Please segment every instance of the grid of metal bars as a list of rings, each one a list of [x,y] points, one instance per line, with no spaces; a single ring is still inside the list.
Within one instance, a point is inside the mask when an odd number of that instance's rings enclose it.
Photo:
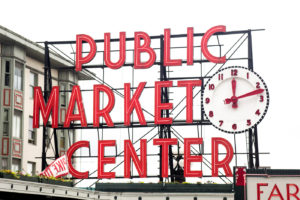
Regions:
[[[251,30],[231,31],[214,34],[217,38],[218,44],[213,46],[219,49],[220,56],[222,54],[223,46],[220,42],[223,35],[241,35],[223,55],[226,55],[226,63],[222,64],[214,64],[207,73],[203,74],[202,70],[204,65],[210,61],[202,58],[202,52],[200,59],[195,59],[193,63],[200,63],[200,72],[199,76],[185,77],[170,77],[170,68],[163,65],[164,45],[164,35],[150,36],[151,40],[160,40],[160,47],[154,48],[160,52],[160,59],[153,64],[159,66],[159,81],[194,79],[202,80],[202,85],[199,91],[194,90],[194,98],[200,93],[205,83],[211,76],[211,72],[222,69],[228,61],[235,60],[244,60],[248,61],[248,69],[253,71],[252,37],[252,31],[261,31],[262,29],[255,30]],[[173,118],[173,125],[155,125],[153,121],[147,121],[147,125],[141,125],[137,122],[132,122],[130,126],[126,126],[121,122],[116,122],[114,127],[109,127],[102,121],[99,126],[96,128],[89,122],[87,127],[83,127],[79,124],[73,123],[70,128],[65,128],[60,124],[58,128],[53,131],[52,137],[54,137],[54,147],[51,147],[54,152],[55,158],[58,158],[58,146],[56,130],[70,129],[97,129],[98,135],[98,139],[103,139],[104,129],[112,129],[128,128],[128,137],[134,144],[155,130],[158,132],[147,142],[158,136],[160,138],[167,138],[176,137],[181,142],[183,142],[183,137],[181,133],[176,130],[176,126],[197,126],[197,137],[202,137],[203,126],[210,126],[211,124],[205,117],[202,110],[200,120],[195,120],[190,124],[185,123],[185,121],[175,119],[185,110],[184,106]],[[70,45],[72,49],[72,54],[75,54],[73,46],[77,41],[55,41],[51,42],[45,42],[45,62],[44,97],[46,102],[52,88],[51,77],[51,69],[75,70],[75,60],[57,47],[61,45]],[[248,130],[248,139],[247,143],[249,152],[243,153],[236,152],[236,142],[234,133],[235,162],[237,162],[237,155],[247,154],[248,158],[248,168],[259,168],[259,155],[258,144],[257,127]],[[98,82],[111,88],[115,94],[123,98],[124,96],[121,91],[125,88],[115,88],[105,82],[105,69],[108,68],[104,64],[90,65],[86,65],[82,66],[83,69],[102,68],[102,77],[92,77]],[[50,49],[70,60],[74,65],[66,66],[51,66],[49,56],[49,46],[54,47]],[[51,158],[46,156],[46,152],[49,147],[46,145],[47,133],[47,129],[52,126],[49,125],[43,128],[43,141],[42,164],[43,169],[47,166],[46,160]],[[174,182],[176,175],[174,171],[172,150],[170,145],[169,150],[169,161],[170,173],[169,178]],[[233,58],[233,56],[247,40],[247,46],[248,56]],[[162,110],[161,117],[169,117],[184,102],[185,97],[180,100],[178,104],[174,106],[173,110]],[[152,128],[139,138],[134,140],[134,129],[144,127]],[[168,103],[170,100],[170,90],[162,87],[161,92],[162,96],[161,103]],[[199,144],[199,149],[192,147],[192,154],[196,155],[209,155],[208,153],[204,153]],[[132,68],[132,79],[131,83],[134,83],[134,76],[133,63],[126,63],[123,65]],[[211,168],[209,161],[203,156],[203,162],[201,165]],[[186,38],[187,34],[178,34],[176,35],[171,35],[171,38]],[[220,172],[220,178],[225,182],[232,182]],[[93,175],[98,171],[96,170],[89,174],[91,179],[97,179]],[[119,167],[124,161],[117,164],[109,171],[112,171]],[[193,37],[202,37],[205,33],[195,33]],[[88,157],[92,158],[94,156],[74,156],[74,158],[81,158]],[[163,181],[161,174],[148,177],[156,177]],[[117,157],[122,157],[123,151],[115,155]],[[95,40],[96,43],[104,43],[104,40]],[[135,40],[133,38],[126,38],[126,42]],[[171,49],[182,48],[187,48],[184,46],[178,47],[171,47]],[[152,116],[151,112],[143,109],[144,112]],[[120,39],[111,39],[111,42],[118,42]],[[146,86],[144,89],[155,88],[151,86]],[[157,154],[149,154],[146,156],[157,156]],[[136,87],[132,87],[130,92],[133,92]],[[72,92],[69,90],[59,91],[62,92]],[[99,179],[89,186],[92,187]],[[159,155],[161,161],[161,148]],[[97,51],[97,53],[103,53],[103,51]],[[182,64],[187,63],[183,59]],[[93,90],[81,90],[84,92]],[[133,179],[139,176],[132,176]],[[193,46],[195,48],[201,46]],[[133,51],[129,49],[125,51]],[[115,178],[123,178],[118,176]]]

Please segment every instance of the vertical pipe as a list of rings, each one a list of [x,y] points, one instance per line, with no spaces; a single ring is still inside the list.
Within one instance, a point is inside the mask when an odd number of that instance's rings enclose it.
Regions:
[[[253,137],[251,139],[254,143],[254,150],[255,150],[254,154],[252,154],[252,168],[254,168],[254,157],[253,155],[255,155],[255,167],[258,168],[259,166],[259,157],[258,140],[257,127],[256,125],[253,129],[254,133],[253,132]],[[248,32],[248,66],[249,70],[253,71],[253,58],[252,41],[252,35],[250,29]],[[249,139],[250,141],[250,138]]]
[[[48,81],[47,83],[48,74],[49,56],[48,42],[47,41],[44,43],[45,47],[44,64],[44,97],[45,103],[48,99]],[[46,158],[46,140],[48,136],[47,135],[47,127],[45,126],[43,126],[43,134],[42,151],[42,171],[47,167]]]
[[[163,67],[164,69],[163,63],[164,49],[163,51],[164,45],[163,37],[161,34],[160,41],[160,81],[163,80]],[[160,159],[160,170],[159,168],[160,174],[160,179],[161,183],[163,181],[162,174],[162,148],[160,145],[160,155],[159,153]],[[159,128],[159,138],[163,138],[163,125],[160,125]],[[163,111],[161,111],[161,116],[163,116]],[[161,95],[161,100],[163,99],[163,95]]]
[[[260,166],[259,161],[259,155],[258,142],[257,127],[256,125],[254,128],[254,129],[255,145],[254,143],[255,153],[255,167],[258,168]]]
[[[247,166],[251,169],[254,168],[253,159],[253,130],[251,129],[249,129],[249,139],[248,137],[249,143],[249,159],[248,163],[249,161],[248,165],[250,166]]]

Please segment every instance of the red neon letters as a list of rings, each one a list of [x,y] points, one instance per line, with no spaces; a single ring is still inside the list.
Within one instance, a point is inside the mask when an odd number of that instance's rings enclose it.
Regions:
[[[233,150],[232,146],[229,141],[228,141],[223,138],[212,138],[212,175],[213,177],[217,177],[218,175],[218,170],[219,168],[223,168],[226,175],[226,176],[233,177],[231,169],[229,165],[233,157]],[[221,161],[218,160],[219,145],[223,145],[225,148],[227,153],[224,159]]]
[[[76,178],[81,179],[88,178],[89,174],[89,172],[88,171],[84,172],[80,172],[75,169],[74,168],[72,164],[72,157],[75,151],[80,148],[82,147],[86,147],[89,148],[89,141],[79,141],[75,143],[68,149],[67,154],[67,160],[69,169],[69,173]]]
[[[108,179],[115,178],[115,172],[104,172],[104,165],[107,164],[111,164],[115,163],[115,157],[104,157],[105,147],[108,146],[115,146],[116,141],[114,140],[100,140],[102,141],[98,141],[98,179],[106,178]]]
[[[135,33],[134,46],[134,68],[137,69],[145,69],[150,67],[154,64],[156,57],[156,55],[154,51],[150,46],[151,40],[148,34],[147,34],[143,32],[137,32]],[[148,61],[145,62],[141,62],[141,60],[140,56],[142,52],[145,52],[149,54],[149,58]],[[141,39],[145,40],[144,41],[144,43],[141,47]]]
[[[193,87],[197,86],[201,86],[202,82],[201,80],[190,80],[186,81],[178,81],[178,86],[181,87],[186,87],[186,121],[188,123],[192,123],[193,121]]]
[[[297,184],[290,183],[282,184],[281,183],[281,188],[276,184],[272,185],[274,184],[262,183],[258,183],[256,184],[257,190],[257,200],[267,199],[270,200],[274,199],[287,200],[300,200],[299,196],[299,188]],[[271,187],[272,189],[270,193],[270,191]],[[286,194],[286,198],[284,198],[285,196]]]
[[[139,160],[136,152],[130,140],[124,140],[124,178],[130,178],[130,159],[132,158],[134,164],[140,177],[143,178],[143,177],[147,177],[147,142],[145,139],[141,139],[140,142],[140,158]]]
[[[115,103],[115,98],[113,93],[111,89],[108,87],[104,85],[94,85],[94,99],[93,106],[94,110],[93,117],[93,126],[95,127],[99,127],[99,118],[100,116],[104,117],[104,118],[106,122],[109,127],[113,127],[114,125],[111,118],[109,114],[113,108]],[[108,98],[108,103],[106,107],[101,110],[99,110],[100,104],[99,99],[99,95],[100,91],[101,91],[107,94]]]
[[[190,168],[191,163],[194,162],[202,162],[202,156],[192,156],[190,155],[191,151],[191,144],[201,144],[203,143],[203,139],[201,138],[185,138],[184,141],[184,176],[187,177],[202,177],[202,171],[192,171]]]
[[[132,158],[132,160],[136,169],[138,173],[141,178],[147,177],[147,143],[146,139],[140,139],[140,159],[131,141],[129,140],[124,140],[124,178],[131,178],[130,169],[130,162]],[[202,171],[191,170],[191,163],[196,162],[202,162],[202,155],[191,155],[191,144],[203,144],[203,138],[184,138],[184,177],[202,177]],[[116,162],[115,157],[109,157],[105,156],[105,147],[116,147],[116,140],[98,140],[98,179],[106,179],[115,178],[116,176],[115,172],[111,171],[104,171],[104,165],[109,164],[113,164]],[[166,138],[164,139],[153,139],[153,145],[161,146],[162,152],[162,168],[161,166],[162,177],[169,177],[169,153],[170,145],[177,145],[179,141],[175,138]],[[75,169],[72,164],[72,157],[75,151],[80,148],[84,147],[89,148],[89,141],[80,141],[73,144],[69,149],[67,153],[68,162],[70,170],[71,175],[77,178],[88,178],[88,172],[80,172]],[[218,158],[218,148],[212,155],[212,167],[219,163]],[[298,193],[299,189],[296,188],[296,186],[292,184],[288,186],[288,191],[292,191],[289,188],[294,187],[298,190],[292,194],[292,192],[288,192],[289,195],[294,197]],[[258,200],[263,192],[261,189],[261,186],[268,186],[266,185],[262,184],[257,186],[258,196]],[[220,140],[220,138],[212,138],[212,143],[218,143]],[[230,145],[229,150],[232,147],[228,141],[224,139],[222,139],[223,144],[227,143]],[[277,195],[276,191],[271,195]],[[232,160],[226,160],[226,162],[230,162]],[[230,174],[231,172],[226,172],[226,174]],[[231,153],[227,151],[227,155]]]
[[[72,120],[73,121],[80,120],[81,122],[82,127],[86,127],[87,125],[87,124],[84,107],[83,106],[81,94],[79,86],[75,85],[72,90],[72,91],[68,108],[66,116],[66,119],[64,123],[64,127],[69,127]],[[78,109],[78,114],[74,114],[75,102],[77,103]]]
[[[226,62],[226,58],[225,56],[221,57],[216,57],[211,54],[208,50],[207,45],[208,41],[213,34],[219,32],[226,32],[226,27],[224,26],[215,26],[207,31],[204,35],[201,42],[201,49],[203,54],[210,62],[217,63],[224,63]]]
[[[89,36],[87,35],[83,35],[77,35],[76,38],[76,63],[75,70],[77,71],[81,71],[82,69],[82,64],[85,64],[91,61],[94,57],[96,53],[96,44],[94,40]],[[83,41],[87,42],[88,43],[90,47],[90,51],[86,57],[82,57],[82,47]]]
[[[93,96],[93,127],[99,127],[99,118],[103,116],[108,127],[113,127],[114,125],[110,113],[114,107],[115,101],[115,97],[112,89],[104,85],[94,85]],[[52,110],[52,127],[57,129],[58,125],[59,87],[55,86],[52,90],[46,107],[40,88],[35,88],[34,109],[34,114],[33,119],[35,128],[39,127],[39,112],[40,110],[43,118],[44,125],[46,124]],[[141,82],[131,98],[130,83],[124,83],[124,125],[129,126],[131,122],[130,118],[134,109],[136,112],[141,125],[147,125],[139,99],[142,94],[144,87],[145,89],[146,82]],[[83,128],[87,126],[85,111],[79,86],[75,85],[72,90],[71,96],[65,119],[64,126],[65,128],[70,127],[71,121],[80,121]],[[172,117],[161,117],[161,110],[170,110],[174,107],[172,103],[162,102],[162,98],[161,91],[173,86],[173,81],[157,81],[155,84],[155,91],[154,102],[155,106],[154,111],[154,124],[172,124],[173,120]],[[201,80],[188,80],[186,81],[178,81],[177,85],[180,87],[186,87],[186,94],[187,98],[186,105],[186,123],[193,123],[193,88],[201,86]],[[100,109],[100,97],[99,99],[100,92],[104,92],[108,98],[108,103],[104,108]],[[75,103],[78,105],[78,113],[74,113]]]
[[[150,47],[151,42],[151,38],[147,33],[143,32],[135,32],[134,39],[134,69],[143,69],[150,68],[154,63],[156,59],[156,54],[153,48]],[[96,43],[90,36],[86,35],[76,35],[76,65],[75,67],[76,71],[81,71],[83,64],[87,64],[95,57],[96,53]],[[118,69],[123,66],[126,60],[126,32],[120,32],[119,41],[119,60],[115,63],[111,61],[110,54],[110,33],[104,33],[104,59],[106,66],[112,69]],[[202,38],[201,43],[201,51],[208,61],[215,63],[226,63],[226,56],[218,57],[214,56],[209,52],[208,47],[208,42],[211,36],[216,33],[221,32],[226,32],[226,26],[215,26],[210,29],[206,32]],[[163,66],[178,66],[182,65],[182,59],[171,59],[171,38],[170,29],[164,29],[164,47]],[[193,65],[194,49],[194,33],[193,28],[189,27],[187,30],[187,65]],[[90,50],[87,56],[83,57],[82,54],[82,48],[83,42],[87,42],[90,46]],[[147,53],[149,56],[148,60],[143,62],[141,60],[141,53]]]
[[[110,55],[110,33],[105,33],[104,36],[104,59],[106,66],[112,69],[117,69],[121,67],[125,62],[126,56],[126,33],[124,32],[120,32],[120,55],[119,60],[115,63],[111,62]]]
[[[170,29],[165,29],[164,32],[164,66],[178,66],[182,65],[182,61],[179,59],[171,60],[170,55],[170,49],[171,51],[170,46],[171,46],[170,43]]]
[[[169,163],[168,159],[169,149],[169,145],[176,145],[177,143],[177,139],[173,138],[171,139],[154,139],[153,142],[154,145],[161,145],[162,151],[162,162],[161,171],[162,177],[168,177],[168,163]]]
[[[45,127],[47,123],[50,115],[51,110],[52,112],[52,128],[57,128],[58,126],[58,115],[59,95],[59,87],[55,85],[52,89],[51,93],[46,106],[45,103],[43,96],[42,91],[40,87],[34,87],[34,97],[33,124],[33,128],[39,128],[39,122],[40,110],[43,120],[44,125]]]
[[[164,88],[168,87],[172,87],[173,83],[172,81],[162,81],[158,82],[155,82],[155,124],[172,124],[173,119],[169,117],[163,118],[161,116],[161,110],[169,110],[173,108],[173,104],[171,103],[162,103],[161,100],[161,91],[164,86]]]
[[[140,104],[139,100],[138,100],[146,84],[146,82],[141,82],[138,87],[131,100],[130,99],[130,83],[125,83],[124,86],[124,91],[125,95],[124,96],[124,125],[129,126],[130,124],[130,118],[131,114],[133,111],[133,109],[135,109],[141,125],[146,125],[146,121]]]

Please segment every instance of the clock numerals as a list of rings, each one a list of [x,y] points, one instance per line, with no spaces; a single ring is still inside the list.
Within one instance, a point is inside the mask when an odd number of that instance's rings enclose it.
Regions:
[[[262,79],[255,73],[245,68],[237,66],[232,66],[219,71],[215,74],[206,82],[201,98],[201,105],[206,119],[210,121],[212,125],[222,131],[229,133],[241,133],[246,131],[261,121],[265,114],[268,107],[269,99],[267,87]],[[251,112],[247,116],[246,114],[247,110]]]
[[[264,96],[262,95],[260,95],[260,101],[259,99],[260,102],[264,102]]]
[[[209,111],[209,117],[211,117],[211,119],[214,115],[213,111]]]
[[[233,124],[232,127],[233,130],[236,130],[237,128],[237,124]]]
[[[261,114],[259,109],[254,113],[259,116]]]
[[[215,85],[213,84],[209,84],[209,90],[214,90],[215,89]]]
[[[260,82],[256,82],[256,88],[259,89],[260,89]]]
[[[247,126],[251,126],[251,124],[252,124],[250,119],[248,119],[247,122]]]
[[[237,76],[238,74],[238,70],[236,69],[232,69],[231,72],[231,76]]]
[[[210,103],[210,99],[208,97],[205,99],[205,103],[208,104]]]
[[[221,127],[223,125],[224,121],[223,120],[219,120],[219,126]]]
[[[218,74],[218,78],[219,82],[221,80],[223,80],[223,74]]]

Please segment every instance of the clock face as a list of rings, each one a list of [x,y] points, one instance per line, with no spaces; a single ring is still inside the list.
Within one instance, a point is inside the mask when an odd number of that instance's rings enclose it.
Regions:
[[[210,78],[206,84],[202,93],[202,104],[204,112],[206,116],[212,124],[215,127],[225,132],[232,133],[240,133],[246,131],[259,123],[263,118],[267,111],[269,103],[269,94],[265,83],[259,75],[243,67],[228,67],[219,71]]]

